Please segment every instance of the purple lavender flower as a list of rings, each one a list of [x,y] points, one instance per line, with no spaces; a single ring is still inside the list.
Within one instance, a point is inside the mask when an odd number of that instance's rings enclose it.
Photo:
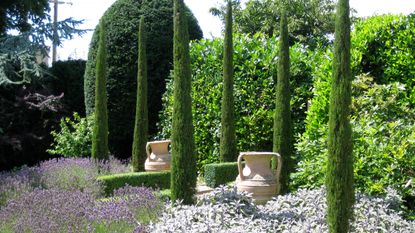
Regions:
[[[34,232],[32,233],[66,232],[146,232],[146,226],[141,222],[142,214],[161,209],[161,203],[154,195],[150,189],[144,188],[135,188],[127,187],[120,190],[119,195],[114,197],[102,200],[96,201],[93,195],[77,190],[71,191],[67,191],[55,189],[35,189],[34,191],[23,194],[18,198],[9,202],[4,208],[0,209],[0,232]],[[145,208],[145,212],[140,212],[136,210]],[[158,216],[155,211],[150,217]]]
[[[28,167],[22,167],[19,171],[13,172],[4,172],[0,173],[0,208],[6,204],[9,200],[17,198],[22,194],[28,192],[32,191],[34,188],[39,186],[40,175],[37,169]]]

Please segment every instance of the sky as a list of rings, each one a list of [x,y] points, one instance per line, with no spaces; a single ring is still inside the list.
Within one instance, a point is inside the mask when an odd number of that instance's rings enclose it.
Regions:
[[[84,19],[84,23],[80,28],[87,29],[94,29],[101,17],[109,6],[115,2],[115,0],[59,0],[63,3],[59,4],[58,19],[61,20],[71,17],[78,20]],[[415,12],[415,0],[350,0],[350,6],[357,11],[357,16],[367,17],[376,14],[392,13],[397,14],[401,13],[406,14]],[[218,5],[222,0],[184,0],[184,1],[198,20],[199,24],[203,31],[205,38],[220,37],[221,33],[222,24],[220,20],[209,13],[210,8]],[[81,37],[77,37],[71,40],[65,41],[62,46],[58,48],[58,60],[77,59],[87,59],[89,43],[92,37],[93,31],[91,31]]]

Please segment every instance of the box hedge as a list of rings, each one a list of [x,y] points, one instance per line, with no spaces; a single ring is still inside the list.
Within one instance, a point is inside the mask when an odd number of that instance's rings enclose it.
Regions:
[[[104,191],[107,196],[112,195],[113,191],[122,187],[126,185],[135,186],[144,186],[153,188],[164,189],[170,189],[170,171],[165,171],[163,172],[148,172],[128,173],[116,174],[101,176],[96,179],[102,183],[104,187]]]
[[[204,176],[206,185],[213,188],[230,182],[235,181],[236,178],[238,174],[238,167],[237,162],[229,162],[225,163],[219,163],[207,164],[204,168],[205,172]]]

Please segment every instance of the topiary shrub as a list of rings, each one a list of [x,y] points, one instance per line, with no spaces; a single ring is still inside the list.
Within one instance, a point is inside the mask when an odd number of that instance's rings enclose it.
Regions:
[[[204,166],[204,177],[206,185],[213,188],[217,187],[220,185],[224,185],[235,180],[238,174],[238,166],[237,162],[229,162],[225,163],[216,163],[208,164]]]
[[[106,39],[107,35],[105,29],[106,25],[103,20],[100,25],[100,30],[96,69],[95,86],[95,102],[94,121],[92,137],[92,142],[91,157],[95,159],[102,160],[107,160],[109,155],[108,140],[108,116],[107,103],[108,99],[106,86],[107,82],[108,75],[107,56]]]
[[[96,179],[104,185],[104,191],[107,196],[112,195],[113,191],[123,187],[127,184],[131,186],[143,186],[162,189],[170,189],[170,172],[141,172],[137,173],[126,173],[101,176]]]
[[[232,5],[232,1],[228,1],[227,3],[225,19],[225,33],[224,37],[223,60],[223,82],[221,108],[221,117],[220,140],[220,158],[221,162],[232,162],[237,160],[238,153],[236,149],[235,137],[235,110],[233,86],[234,82],[233,75],[234,70],[233,57],[233,34],[232,30],[233,28]]]
[[[144,15],[146,19],[148,42],[147,46],[148,74],[149,133],[154,135],[159,112],[161,108],[161,97],[165,89],[165,81],[172,67],[173,43],[173,13],[172,8],[173,4],[171,0],[117,0],[104,14],[107,24],[106,30],[108,35],[107,45],[108,53],[108,79],[107,88],[108,92],[109,136],[110,151],[117,156],[125,158],[131,156],[134,124],[134,114],[136,94],[137,61],[138,57],[138,29],[140,17]],[[95,70],[98,40],[99,26],[97,26],[91,42],[85,74],[84,85],[86,113],[91,114],[94,108],[94,90]],[[199,39],[203,37],[197,21],[187,8],[189,16],[189,31],[190,39]]]
[[[353,167],[354,163],[352,133],[350,122],[352,96],[351,95],[351,87],[352,77],[351,70],[350,33],[351,29],[349,0],[338,0],[336,10],[334,50],[332,85],[329,108],[328,141],[327,148],[328,152],[327,156],[326,177],[325,183],[327,194],[326,198],[327,206],[327,221],[329,228],[329,232],[344,233],[348,233],[351,227],[349,223],[353,216],[353,207],[355,200]]]
[[[272,132],[275,103],[274,79],[276,72],[275,60],[278,53],[278,40],[274,38],[265,39],[259,34],[254,37],[235,34],[234,39],[234,83],[236,142],[238,151],[272,151]],[[198,157],[198,171],[203,174],[203,165],[219,161],[220,114],[222,89],[223,84],[221,59],[223,52],[223,39],[217,38],[212,40],[202,40],[191,45],[190,53],[192,64],[192,97],[193,121],[195,128],[196,153]],[[291,72],[291,86],[296,88],[291,89],[292,97],[292,116],[295,136],[303,131],[302,127],[308,100],[311,93],[311,79],[310,68],[308,64],[309,55],[307,50],[298,45],[291,47],[290,55],[292,61]],[[167,90],[163,98],[163,110],[160,116],[160,138],[170,138],[171,132],[171,121],[173,101],[173,85],[170,81],[167,86]]]
[[[146,47],[146,43],[147,39],[146,36],[145,19],[143,15],[140,20],[139,39],[139,53],[138,64],[137,87],[136,111],[134,130],[132,153],[132,166],[134,172],[143,171],[145,170],[144,165],[147,156],[146,151],[146,145],[148,138],[148,117],[147,94],[147,68]]]

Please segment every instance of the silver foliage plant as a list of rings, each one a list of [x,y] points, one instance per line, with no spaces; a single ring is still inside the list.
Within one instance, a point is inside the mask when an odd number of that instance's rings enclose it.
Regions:
[[[325,192],[324,188],[312,190],[300,189],[295,193],[276,197],[263,206],[255,205],[248,194],[236,192],[236,188],[220,187],[210,193],[200,197],[196,205],[188,206],[177,203],[167,203],[167,209],[158,222],[150,225],[150,232],[259,232],[328,232],[328,228],[325,220],[326,204]],[[388,190],[386,197],[371,197],[360,194],[356,194],[356,203],[354,209],[355,219],[352,223],[352,232],[392,232],[413,233],[415,228],[415,221],[407,221],[401,217],[400,207],[403,201],[394,190]]]

